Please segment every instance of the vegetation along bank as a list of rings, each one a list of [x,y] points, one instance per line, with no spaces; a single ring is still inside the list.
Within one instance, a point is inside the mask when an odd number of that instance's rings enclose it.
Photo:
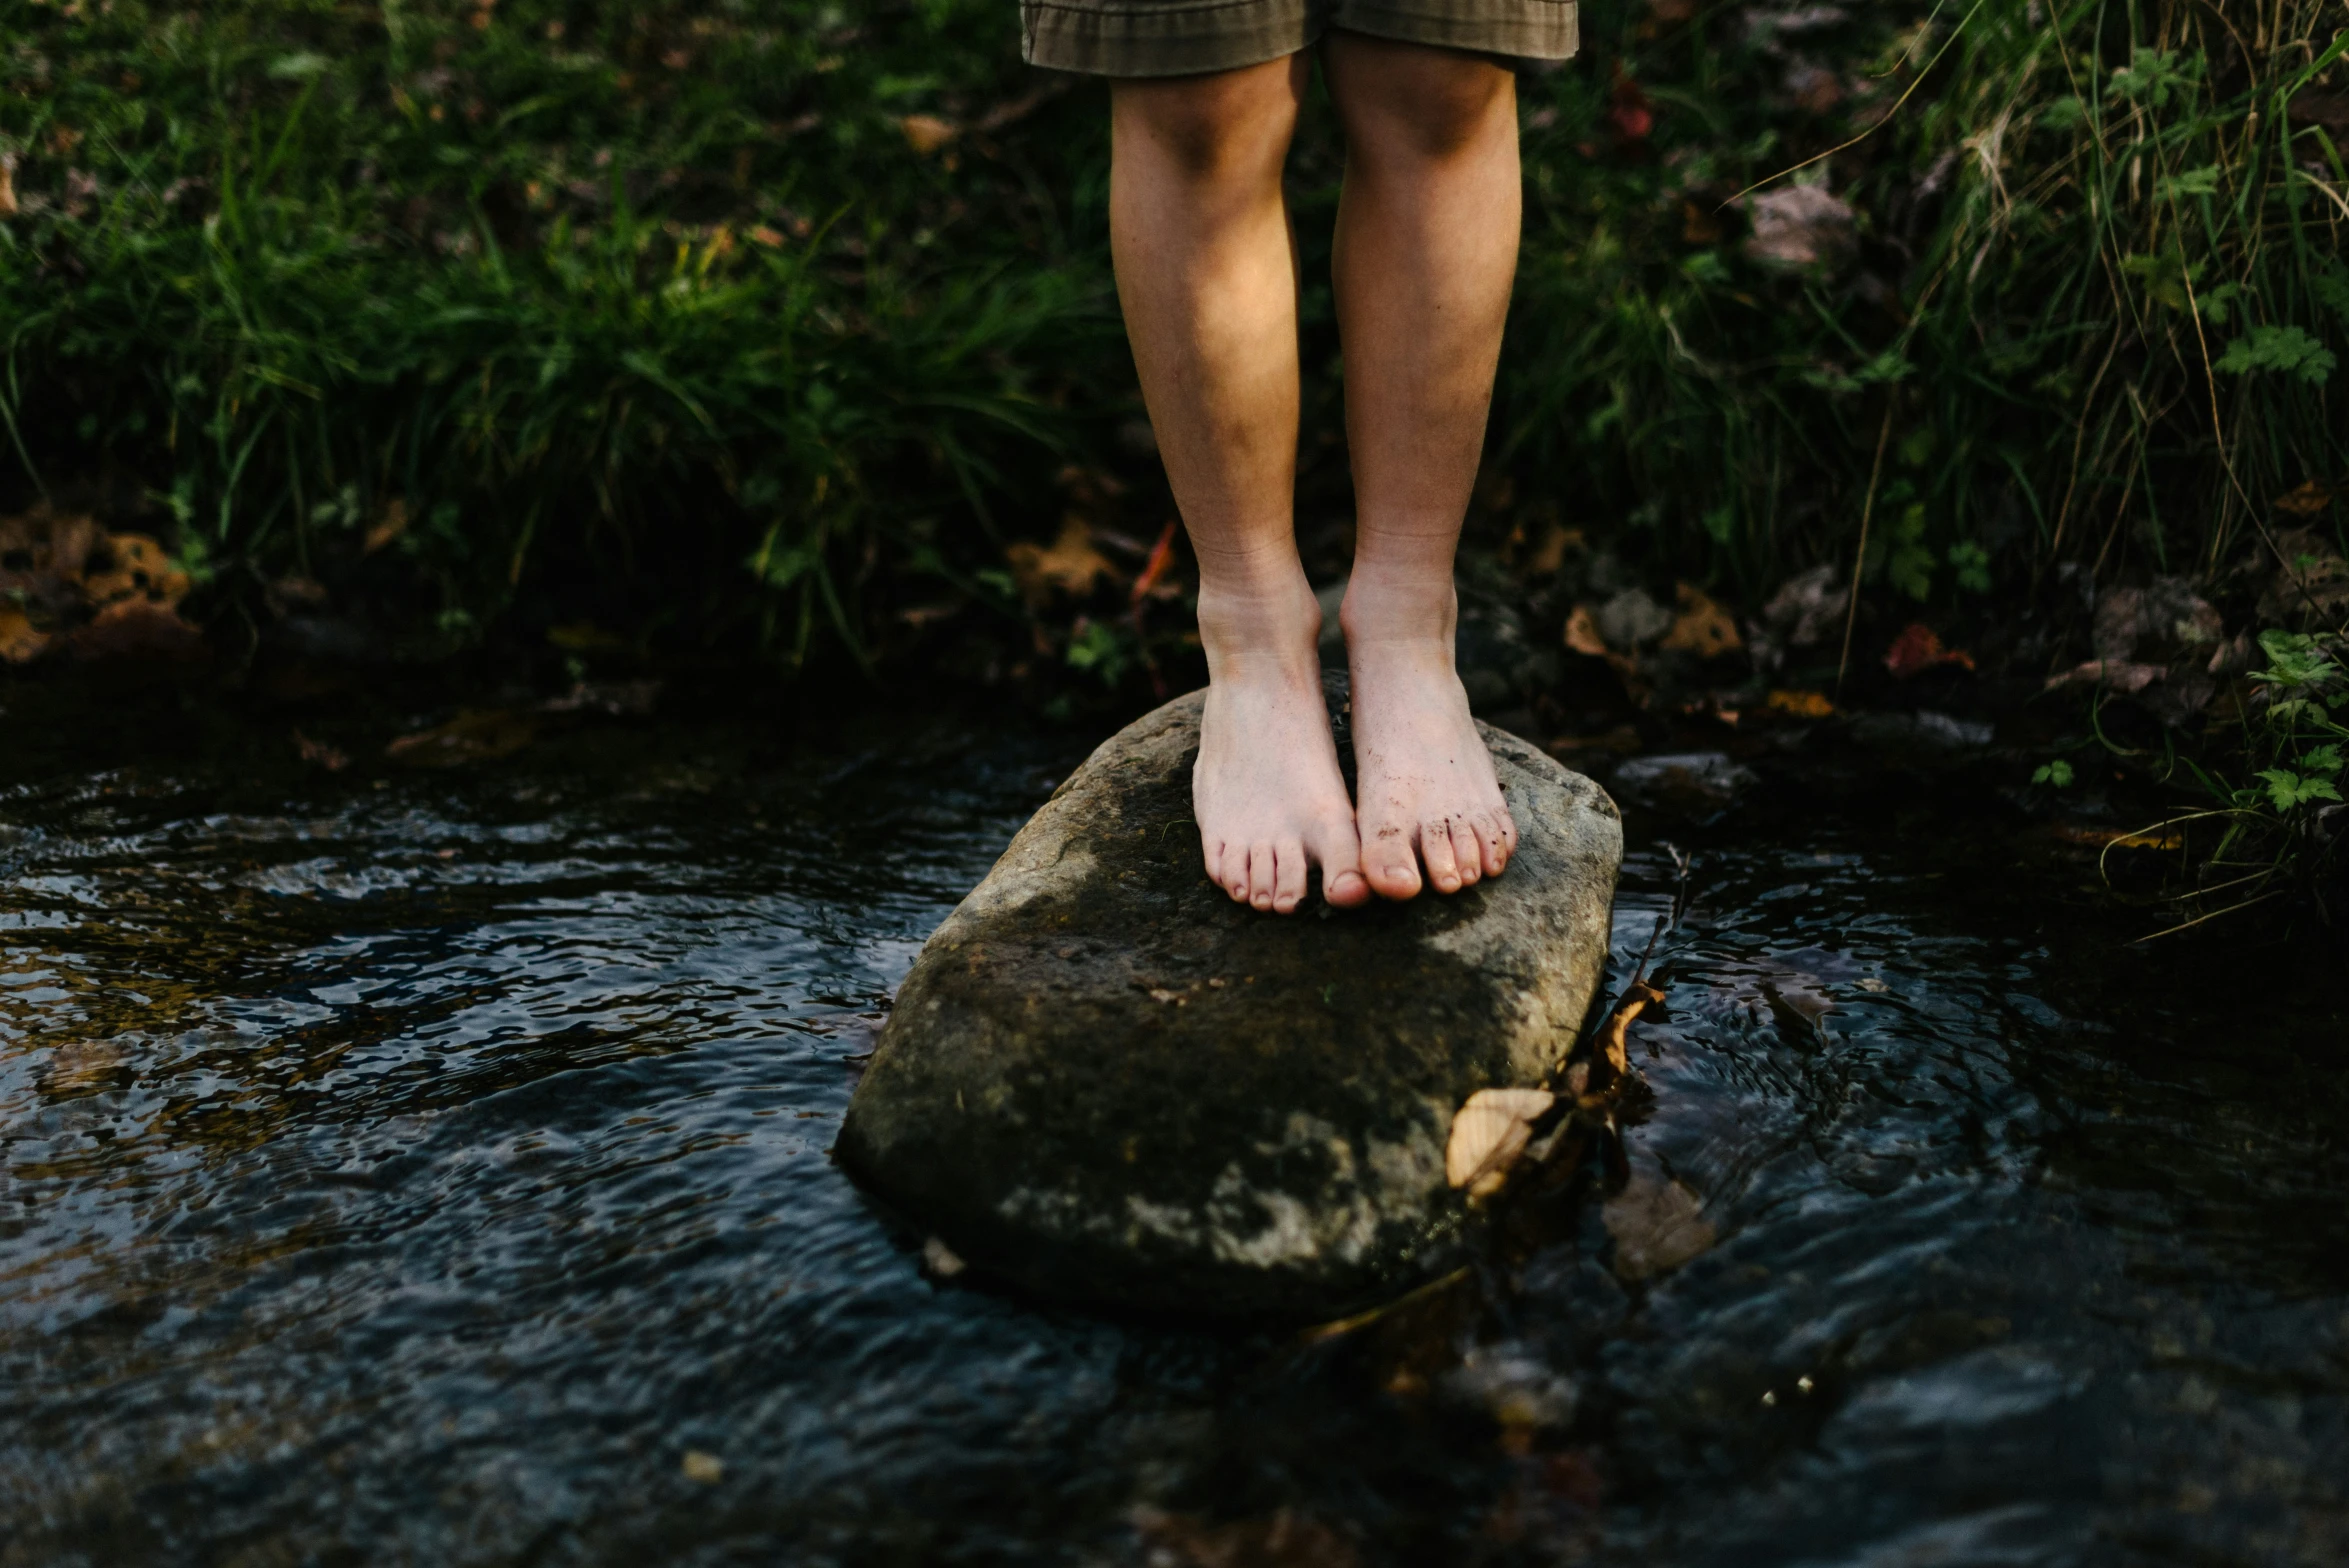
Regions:
[[[889,3],[154,5],[0,0],[0,657],[31,670],[125,651],[239,671],[272,657],[371,663],[518,653],[559,673],[717,652],[807,671],[998,681],[1057,704],[1125,702],[1193,674],[1183,561],[1118,328],[1102,233],[1107,150],[1099,88],[1026,70],[1008,0]],[[1529,214],[1516,308],[1465,575],[1526,651],[1510,701],[1565,740],[1846,709],[1999,701],[2037,716],[2031,787],[2057,802],[2118,770],[2173,805],[2186,919],[2295,889],[2324,898],[2340,862],[2349,436],[2340,362],[2349,351],[2349,65],[2338,5],[2026,0],[1826,4],[1587,0],[1583,59],[1522,82]],[[1297,150],[1293,187],[1307,249],[1303,542],[1324,576],[1343,570],[1349,507],[1325,259],[1341,159],[1325,112]]]

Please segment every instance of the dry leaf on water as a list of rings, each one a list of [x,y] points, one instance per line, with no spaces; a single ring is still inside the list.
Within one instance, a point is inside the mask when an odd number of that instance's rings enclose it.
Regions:
[[[1594,1042],[1594,1055],[1599,1071],[1592,1073],[1584,1088],[1577,1091],[1578,1103],[1591,1104],[1613,1092],[1629,1072],[1627,1037],[1628,1025],[1649,1007],[1663,1003],[1663,991],[1641,978],[1635,978],[1602,1026]]]
[[[1529,1141],[1533,1122],[1552,1109],[1556,1096],[1544,1089],[1482,1089],[1471,1095],[1456,1114],[1451,1125],[1446,1154],[1446,1179],[1453,1188],[1467,1187],[1471,1198],[1483,1197],[1499,1187]]]
[[[1603,1205],[1602,1219],[1614,1243],[1614,1272],[1622,1279],[1636,1281],[1677,1268],[1711,1248],[1717,1236],[1714,1227],[1703,1217],[1701,1199],[1681,1183],[1643,1172]]]
[[[1094,546],[1089,527],[1083,519],[1072,515],[1065,520],[1058,536],[1050,548],[1026,541],[1009,546],[1005,555],[1023,596],[1031,605],[1040,606],[1057,593],[1076,598],[1088,597],[1102,581],[1116,582],[1120,575],[1110,561]]]
[[[537,724],[529,717],[506,710],[465,711],[445,724],[394,739],[385,749],[386,758],[409,766],[446,767],[501,758],[517,752],[536,738]]]
[[[723,1479],[725,1466],[720,1458],[704,1451],[689,1449],[681,1457],[680,1470],[685,1479],[701,1484],[715,1484]]]

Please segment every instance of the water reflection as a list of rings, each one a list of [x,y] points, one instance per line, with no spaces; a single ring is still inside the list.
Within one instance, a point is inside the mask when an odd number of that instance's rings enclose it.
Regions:
[[[1633,1032],[1651,1098],[1627,1141],[1630,1187],[1607,1206],[1562,1193],[1482,1278],[1361,1333],[1315,1344],[1120,1326],[924,1281],[910,1243],[842,1181],[825,1154],[874,1026],[921,939],[1080,751],[1067,737],[906,719],[777,760],[771,737],[724,725],[570,735],[482,774],[325,784],[248,767],[217,734],[185,760],[80,771],[55,755],[0,787],[0,1493],[15,1560],[1201,1564],[2338,1562],[2349,1545],[2349,1232],[2341,1003],[2317,979],[2267,975],[2256,1006],[2121,938],[1980,835],[1748,815],[1693,838],[1687,919],[1665,944],[1670,1011]],[[1616,944],[1625,969],[1684,887],[1672,854],[1652,845],[1628,863]]]

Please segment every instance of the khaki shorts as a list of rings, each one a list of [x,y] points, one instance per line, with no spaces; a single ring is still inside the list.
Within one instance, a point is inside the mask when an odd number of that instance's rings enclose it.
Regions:
[[[1389,39],[1516,59],[1559,60],[1575,54],[1579,40],[1575,0],[1022,0],[1024,53],[1029,63],[1053,69],[1114,77],[1172,76],[1226,70],[1285,57],[1313,45],[1331,27]]]

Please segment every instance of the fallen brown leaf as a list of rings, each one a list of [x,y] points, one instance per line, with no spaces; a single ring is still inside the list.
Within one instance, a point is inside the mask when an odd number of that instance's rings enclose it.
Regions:
[[[380,517],[369,528],[363,538],[361,549],[363,555],[371,555],[391,544],[404,534],[409,524],[408,508],[403,498],[393,497],[385,503]]]
[[[2166,677],[2169,671],[2163,666],[2125,661],[2100,659],[2088,661],[2048,679],[2043,689],[2050,691],[2073,685],[2105,686],[2132,695],[2142,691],[2149,685]]]
[[[1690,653],[1703,660],[1739,652],[1744,645],[1733,618],[1714,601],[1693,586],[1684,582],[1675,585],[1675,619],[1659,645],[1663,649]]]
[[[1075,598],[1086,598],[1104,581],[1114,583],[1121,577],[1113,565],[1093,544],[1087,522],[1073,514],[1066,519],[1055,542],[1048,547],[1025,541],[1012,544],[1006,551],[1006,559],[1025,599],[1036,608],[1049,601],[1056,593]]]
[[[445,724],[393,739],[385,749],[386,758],[410,766],[449,767],[502,758],[521,750],[537,737],[537,723],[527,715],[501,710],[467,710]]]
[[[330,744],[313,741],[297,729],[292,733],[297,752],[302,761],[322,767],[330,772],[340,772],[349,765],[350,759],[346,753]]]
[[[84,595],[94,607],[136,598],[167,608],[175,608],[191,586],[187,576],[173,567],[159,542],[143,534],[108,534],[88,552],[82,584]]]
[[[1921,623],[1912,623],[1895,640],[1883,659],[1886,669],[1898,679],[1907,679],[1935,667],[1956,666],[1971,671],[1976,667],[1973,657],[1963,650],[1946,647],[1932,630]]]
[[[1138,611],[1144,600],[1160,590],[1174,559],[1174,544],[1179,524],[1170,520],[1150,550],[1144,569],[1134,582],[1130,597],[1132,604]]]
[[[1524,1088],[1485,1089],[1474,1092],[1456,1113],[1451,1124],[1446,1151],[1446,1173],[1449,1186],[1468,1189],[1471,1199],[1486,1196],[1501,1184],[1529,1141],[1533,1123],[1552,1108],[1557,1098],[1548,1090]]]
[[[1797,718],[1816,720],[1831,717],[1837,711],[1833,702],[1822,693],[1800,690],[1773,689],[1767,694],[1766,705],[1770,711]]]
[[[2275,499],[2273,505],[2276,510],[2296,517],[2313,517],[2323,512],[2333,501],[2333,490],[2312,478],[2288,493]]]
[[[1613,1094],[1629,1073],[1627,1031],[1631,1022],[1650,1006],[1660,1005],[1665,999],[1662,991],[1642,978],[1635,978],[1609,1015],[1594,1040],[1593,1069],[1576,1089],[1578,1104],[1588,1107],[1597,1105]]]
[[[959,127],[943,118],[927,114],[914,114],[903,117],[898,124],[907,142],[919,155],[929,155],[959,135]]]
[[[15,664],[27,663],[45,651],[51,639],[34,627],[31,621],[22,610],[10,605],[0,605],[0,662]]]
[[[20,209],[13,182],[15,163],[13,156],[0,154],[0,218],[16,217]]]
[[[1565,626],[1564,643],[1569,650],[1589,657],[1606,658],[1611,652],[1599,631],[1595,617],[1589,606],[1577,604],[1570,613]]]
[[[88,624],[80,626],[58,639],[59,646],[78,659],[94,660],[130,659],[196,663],[209,655],[200,630],[181,618],[172,607],[139,598],[122,598],[102,607]]]
[[[1561,568],[1569,551],[1586,548],[1586,537],[1580,529],[1572,529],[1552,521],[1525,560],[1524,569],[1531,576],[1539,578],[1553,575]]]
[[[2283,558],[2256,606],[2262,621],[2271,624],[2303,625],[2312,620],[2336,623],[2349,614],[2349,564],[2319,529],[2312,527],[2295,527],[2281,531],[2274,543]]]

